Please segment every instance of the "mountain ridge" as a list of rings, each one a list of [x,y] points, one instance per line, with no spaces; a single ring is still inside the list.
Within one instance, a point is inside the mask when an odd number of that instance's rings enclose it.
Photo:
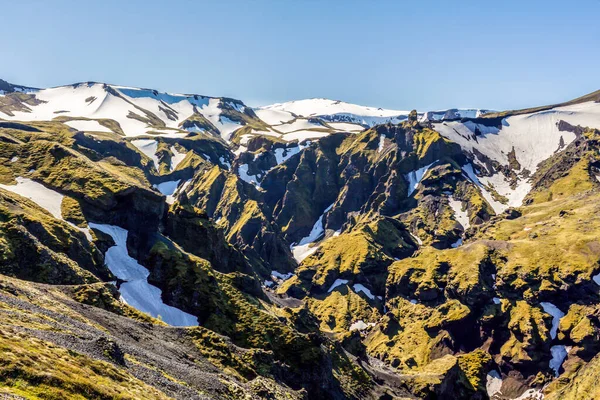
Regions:
[[[588,388],[599,373],[600,248],[597,243],[600,185],[600,105],[597,92],[554,106],[479,115],[476,109],[424,113],[385,111],[326,100],[313,113],[291,108],[289,102],[253,109],[234,99],[170,94],[144,89],[87,83],[40,90],[8,84],[14,91],[0,94],[0,291],[1,318],[0,339],[10,364],[0,366],[0,391],[37,399],[42,384],[58,398],[74,397],[84,389],[100,398],[114,396],[110,383],[127,376],[132,386],[117,385],[126,398],[139,398],[144,390],[158,398],[347,398],[410,398],[534,399],[576,398],[579,388]],[[68,357],[78,372],[93,367],[97,383],[53,369],[51,377],[39,377],[17,357],[20,352],[34,358]],[[67,316],[69,329],[79,331],[80,339],[57,327]],[[304,99],[301,109],[316,104]],[[111,366],[103,376],[100,365]]]

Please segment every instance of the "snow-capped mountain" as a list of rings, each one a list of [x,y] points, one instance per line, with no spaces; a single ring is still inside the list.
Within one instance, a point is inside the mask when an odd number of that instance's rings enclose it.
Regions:
[[[424,122],[429,121],[454,120],[465,118],[477,118],[483,115],[494,111],[490,110],[480,109],[447,109],[449,110],[433,111],[427,111],[422,114],[420,120]]]
[[[0,118],[8,120],[29,121],[44,121],[59,118],[68,125],[79,130],[116,133],[129,137],[149,135],[162,135],[174,137],[182,137],[193,131],[206,131],[228,139],[232,132],[241,127],[243,119],[252,116],[252,111],[241,102],[236,100],[195,95],[171,94],[151,90],[92,82],[76,84],[45,89],[37,89],[6,84],[5,93],[15,92],[23,95],[19,98],[13,97],[11,102],[0,103]],[[117,122],[109,127],[107,120]],[[247,109],[251,115],[244,114]]]
[[[418,112],[380,109],[324,99],[309,99],[253,108],[236,99],[183,94],[89,82],[44,89],[0,83],[0,312],[0,348],[19,351],[10,363],[31,358],[43,363],[44,372],[62,359],[61,369],[99,373],[103,378],[85,381],[86,388],[104,378],[127,394],[122,382],[138,382],[139,393],[164,390],[173,398],[337,398],[466,398],[479,399],[576,398],[595,382],[600,346],[599,310],[600,260],[600,92],[557,105],[499,112],[473,108]],[[18,376],[22,363],[9,371],[19,378],[19,394],[42,378],[35,367]],[[108,365],[119,373],[103,374]]]
[[[366,127],[371,127],[377,124],[392,123],[398,123],[406,119],[410,111],[404,111],[390,110],[357,105],[348,103],[341,101],[318,98],[286,102],[260,107],[255,111],[260,118],[273,124],[288,121],[296,117],[311,118],[316,118],[335,123],[344,123],[360,125]]]
[[[523,200],[531,188],[529,181],[532,174],[536,172],[540,163],[569,145],[577,136],[575,130],[569,127],[583,126],[585,127],[600,128],[600,103],[589,101],[571,105],[554,107],[541,111],[507,116],[503,118],[471,118],[461,121],[433,122],[433,128],[449,139],[458,144],[471,155],[479,175],[478,180],[482,183],[481,190],[496,212],[501,212],[509,206],[517,207],[521,205]],[[487,189],[492,189],[509,200],[504,204],[498,203]],[[498,166],[510,168],[517,174],[510,179],[505,172],[501,172]]]

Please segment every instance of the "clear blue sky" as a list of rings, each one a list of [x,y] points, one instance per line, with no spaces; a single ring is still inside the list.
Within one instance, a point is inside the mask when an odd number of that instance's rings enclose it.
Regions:
[[[91,80],[170,91],[235,97],[253,106],[311,97],[326,97],[360,104],[399,109],[437,109],[453,107],[518,108],[566,100],[600,88],[600,0],[543,1],[533,0],[384,1],[248,0],[176,1],[127,0],[85,1],[7,0],[2,4],[0,77],[15,83],[44,87]]]

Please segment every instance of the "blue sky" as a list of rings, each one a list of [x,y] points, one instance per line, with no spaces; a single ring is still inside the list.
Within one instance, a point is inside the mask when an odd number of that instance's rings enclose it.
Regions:
[[[399,109],[439,109],[453,107],[518,108],[562,101],[600,89],[600,0],[542,1],[535,0],[473,1],[383,1],[250,0],[194,1],[107,0],[102,2],[10,0],[2,3],[3,19],[0,28],[2,43],[0,78],[32,86],[45,87],[90,80],[170,91],[234,97],[254,106],[309,97],[326,97],[360,104]]]

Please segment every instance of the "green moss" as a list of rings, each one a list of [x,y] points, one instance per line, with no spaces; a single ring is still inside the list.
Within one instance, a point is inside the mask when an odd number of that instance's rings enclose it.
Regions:
[[[215,365],[221,368],[226,372],[239,377],[240,379],[249,380],[256,378],[259,374],[265,375],[269,373],[269,367],[267,363],[271,356],[267,353],[256,350],[245,350],[235,347],[225,338],[209,330],[202,327],[187,329],[186,334],[190,336],[200,353]]]
[[[298,270],[298,276],[310,277],[312,284],[322,290],[327,288],[337,277],[347,277],[365,274],[370,275],[372,284],[378,287],[382,292],[386,273],[385,267],[393,262],[393,257],[412,253],[412,248],[407,239],[408,234],[404,229],[403,225],[393,219],[375,216],[366,216],[350,230],[341,235],[332,237],[323,242],[317,251],[304,260]]]
[[[322,300],[314,298],[306,299],[308,308],[320,321],[320,330],[327,332],[333,332],[342,333],[347,331],[352,323],[361,320],[366,323],[374,323],[379,319],[380,315],[376,308],[371,306],[364,298],[345,287],[341,290],[337,290],[330,293],[327,297]]]
[[[476,390],[482,392],[486,390],[486,382],[485,377],[488,367],[492,360],[490,354],[482,350],[476,350],[476,351],[458,356],[458,364],[466,377],[470,385]]]
[[[559,326],[559,331],[557,337],[561,340],[569,339],[580,345],[584,345],[590,342],[597,342],[600,337],[600,333],[592,321],[594,313],[596,312],[598,306],[587,306],[576,304],[572,304],[567,313],[560,321]]]
[[[575,164],[564,177],[553,181],[549,188],[545,190],[537,191],[529,195],[533,203],[538,203],[566,197],[579,193],[586,192],[597,186],[592,180],[589,171],[590,167],[588,158],[584,158]]]
[[[61,213],[64,219],[71,222],[80,227],[87,227],[87,222],[83,214],[79,201],[69,196],[65,196],[61,204]]]
[[[435,357],[431,357],[435,348],[442,345],[450,339],[450,335],[446,329],[452,325],[456,326],[471,314],[466,306],[455,300],[450,301],[437,307],[429,307],[422,304],[412,304],[407,300],[399,297],[388,300],[387,307],[391,312],[381,318],[378,324],[378,329],[373,329],[364,342],[370,355],[380,359],[390,364],[394,363],[400,370],[407,373],[421,369],[430,363]]]
[[[107,270],[100,264],[100,259],[94,248],[89,247],[82,233],[63,221],[55,219],[46,211],[30,200],[9,192],[0,189],[0,273],[34,281],[58,284],[75,284],[97,282],[98,280],[91,271],[99,273]]]
[[[439,133],[433,130],[425,128],[416,133],[414,136],[414,151],[419,159],[424,159],[432,150],[432,146],[448,145],[452,142],[444,137]]]
[[[541,308],[533,307],[528,304],[524,301],[517,301],[513,304],[502,303],[502,308],[510,313],[510,318],[507,326],[510,331],[510,338],[501,346],[500,353],[503,358],[515,365],[534,361],[539,361],[543,356],[540,346],[549,339],[549,331],[544,321],[544,314]]]

